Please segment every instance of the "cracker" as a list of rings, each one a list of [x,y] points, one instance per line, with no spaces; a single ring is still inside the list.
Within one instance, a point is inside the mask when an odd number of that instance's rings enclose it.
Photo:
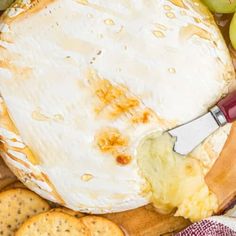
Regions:
[[[63,207],[57,207],[59,208],[55,208],[50,211],[53,212],[60,212],[73,216],[78,218],[83,216],[86,215],[82,213],[77,211],[74,211],[70,209]]]
[[[22,182],[18,181],[11,183],[2,189],[2,191],[5,191],[11,189],[20,188],[27,189],[27,188]]]
[[[82,222],[88,227],[90,231],[92,236],[124,236],[124,234],[120,227],[111,221],[103,217],[97,216],[86,216],[79,219]]]
[[[8,190],[0,193],[0,236],[9,236],[14,235],[14,233],[21,225],[24,221],[32,216],[41,212],[46,211],[50,209],[48,203],[36,194],[28,190],[24,189],[17,188],[15,189]]]
[[[42,213],[31,218],[24,223],[19,229],[16,233],[15,236],[42,236],[40,235],[51,236],[91,236],[89,229],[80,221],[77,218],[61,212],[45,212],[47,213]]]

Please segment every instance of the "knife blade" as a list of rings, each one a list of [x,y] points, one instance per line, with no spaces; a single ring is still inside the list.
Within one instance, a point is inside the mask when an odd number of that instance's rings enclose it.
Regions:
[[[192,151],[208,137],[220,127],[228,123],[231,123],[236,120],[236,90],[228,95],[220,101],[207,113],[200,117],[196,118],[196,119],[185,124],[168,131],[171,136],[175,138],[174,151],[182,156],[186,156]]]

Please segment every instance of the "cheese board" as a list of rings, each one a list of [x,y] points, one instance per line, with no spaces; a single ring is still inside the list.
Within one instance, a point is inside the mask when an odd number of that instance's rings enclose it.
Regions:
[[[229,125],[219,130],[189,155],[185,162],[177,160],[176,168],[170,169],[160,165],[156,167],[161,174],[151,176],[153,170],[145,161],[145,144],[142,150],[137,146],[144,144],[141,140],[154,131],[164,131],[170,129],[201,115],[218,100],[236,88],[234,70],[228,50],[211,14],[199,1],[185,0],[166,1],[159,3],[152,1],[148,4],[138,1],[137,5],[114,1],[98,3],[94,1],[64,1],[35,1],[26,2],[17,0],[3,15],[1,21],[0,83],[2,97],[0,123],[1,133],[1,155],[14,174],[30,189],[47,199],[75,210],[91,214],[100,214],[118,224],[128,236],[163,235],[179,231],[191,223],[183,217],[196,221],[214,214],[224,213],[234,203],[236,192],[235,173],[233,165],[235,156],[235,125]],[[175,188],[170,188],[177,175],[179,180]],[[177,108],[173,98],[184,106]],[[166,192],[160,191],[164,179]],[[194,63],[185,66],[191,58]],[[203,55],[207,63],[201,63]],[[171,159],[166,166],[173,165]],[[157,183],[159,188],[151,189]],[[149,203],[154,203],[156,210]],[[157,20],[155,13],[161,17]],[[209,71],[209,66],[215,69]],[[150,79],[147,84],[146,77]]]

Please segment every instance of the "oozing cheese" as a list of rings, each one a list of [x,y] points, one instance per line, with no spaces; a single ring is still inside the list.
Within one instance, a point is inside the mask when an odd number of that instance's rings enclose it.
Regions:
[[[159,212],[168,213],[175,212],[175,216],[183,216],[192,220],[195,221],[205,218],[216,212],[218,205],[216,196],[209,190],[204,180],[204,175],[202,162],[190,156],[184,157],[174,152],[173,151],[174,139],[167,133],[162,134],[159,132],[151,135],[145,138],[140,145],[137,152],[138,161],[141,171],[150,184],[152,189],[152,201],[154,205]]]
[[[47,198],[65,205],[76,210],[98,213],[126,210],[144,205],[151,201],[152,192],[147,181],[142,174],[137,161],[136,150],[142,138],[157,130],[163,131],[190,120],[202,114],[224,94],[235,85],[233,67],[225,44],[209,12],[197,0],[148,0],[50,0],[30,1],[18,0],[14,6],[3,15],[1,22],[0,47],[0,90],[3,100],[1,104],[2,112],[0,127],[1,143],[0,148],[5,160],[15,173],[32,189]],[[194,157],[202,162],[202,171],[205,175],[219,155],[226,140],[230,126],[218,132],[195,151]]]

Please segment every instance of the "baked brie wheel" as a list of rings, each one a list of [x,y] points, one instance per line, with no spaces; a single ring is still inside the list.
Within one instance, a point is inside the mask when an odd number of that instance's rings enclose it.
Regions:
[[[152,202],[159,212],[167,213],[173,212],[194,221],[213,214],[217,211],[219,204],[216,194],[210,190],[204,178],[220,155],[231,129],[230,125],[220,129],[211,136],[188,157],[183,160],[171,155],[169,140],[159,143],[157,137],[159,133],[188,121],[204,113],[219,99],[235,87],[234,69],[227,48],[211,14],[199,1],[193,0],[128,0],[19,0],[1,17],[0,52],[0,78],[1,108],[0,121],[1,153],[8,166],[28,187],[45,198],[76,210],[94,213],[118,212],[138,207]],[[155,150],[156,144],[161,147],[165,157],[159,155]]]

